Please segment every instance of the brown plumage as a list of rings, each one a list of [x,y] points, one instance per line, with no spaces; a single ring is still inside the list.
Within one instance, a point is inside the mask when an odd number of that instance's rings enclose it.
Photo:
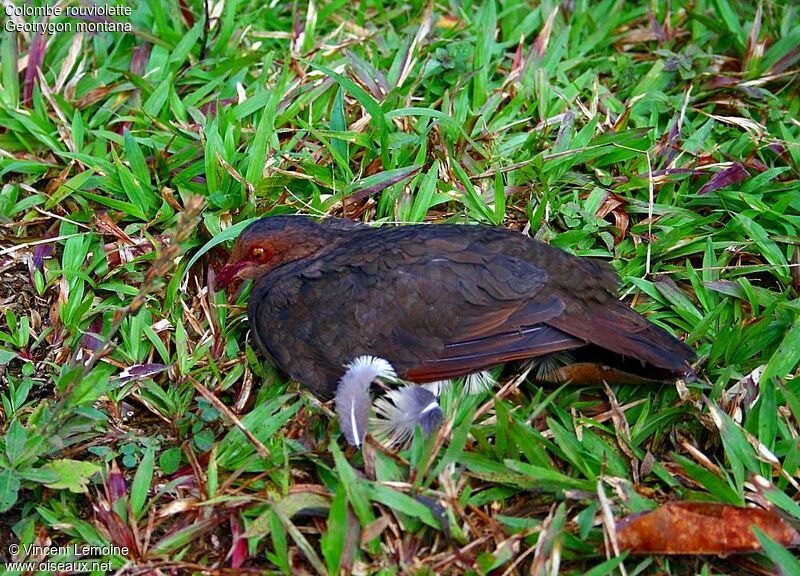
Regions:
[[[606,262],[576,256],[508,229],[461,225],[425,225],[373,228],[346,220],[330,219],[319,222],[300,216],[277,216],[259,219],[243,231],[225,268],[218,275],[223,286],[236,277],[255,278],[247,310],[250,325],[261,350],[286,372],[324,399],[332,397],[346,364],[360,355],[374,355],[387,359],[402,378],[417,382],[435,381],[475,372],[497,364],[590,345],[645,363],[674,376],[691,374],[692,350],[616,298],[618,277]]]

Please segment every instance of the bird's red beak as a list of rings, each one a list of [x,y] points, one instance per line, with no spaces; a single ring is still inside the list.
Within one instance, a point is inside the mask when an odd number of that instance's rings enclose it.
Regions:
[[[228,263],[222,268],[216,277],[215,282],[215,288],[226,288],[237,276],[242,270],[248,266],[248,263],[244,261],[238,261],[240,262]]]

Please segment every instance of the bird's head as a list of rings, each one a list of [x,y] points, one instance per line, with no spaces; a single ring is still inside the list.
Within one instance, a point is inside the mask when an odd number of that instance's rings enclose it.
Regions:
[[[263,218],[252,223],[241,233],[226,264],[217,275],[216,285],[223,288],[236,279],[258,278],[278,266],[312,255],[331,243],[331,232],[328,227],[321,225],[307,217],[297,216],[273,216]]]

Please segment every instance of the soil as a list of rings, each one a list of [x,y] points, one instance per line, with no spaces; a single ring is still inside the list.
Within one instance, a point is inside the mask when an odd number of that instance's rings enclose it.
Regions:
[[[4,393],[7,386],[6,373],[18,377],[22,376],[22,367],[29,361],[33,362],[34,370],[32,377],[35,381],[41,382],[43,386],[35,386],[31,393],[36,398],[41,398],[51,394],[52,388],[51,368],[48,368],[46,361],[53,360],[55,352],[50,345],[47,338],[36,344],[37,337],[50,325],[50,308],[56,297],[56,290],[52,288],[48,289],[43,298],[39,296],[32,285],[26,265],[21,261],[11,267],[4,269],[0,275],[0,331],[11,333],[6,316],[9,311],[15,315],[18,323],[25,315],[30,319],[31,333],[27,348],[20,350],[8,342],[0,341],[0,346],[16,352],[19,356],[6,365],[0,365],[0,393]]]

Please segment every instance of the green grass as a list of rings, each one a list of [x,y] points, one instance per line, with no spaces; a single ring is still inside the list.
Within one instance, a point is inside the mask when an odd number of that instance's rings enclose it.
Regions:
[[[0,89],[0,561],[12,542],[128,546],[128,553],[101,556],[116,569],[132,564],[184,573],[241,566],[269,573],[334,573],[351,568],[365,573],[586,574],[626,574],[749,573],[787,562],[789,552],[761,535],[765,553],[725,558],[606,557],[600,491],[617,519],[673,499],[769,503],[797,522],[800,407],[800,187],[799,8],[794,2],[740,3],[718,0],[646,2],[409,2],[217,3],[208,26],[201,1],[134,4],[131,33],[54,34],[44,43],[3,31]],[[207,271],[220,266],[240,223],[261,215],[296,212],[354,218],[383,225],[426,221],[493,224],[516,228],[579,255],[610,259],[620,274],[626,300],[697,350],[700,382],[683,387],[613,386],[628,426],[609,414],[613,401],[602,386],[553,388],[528,382],[467,398],[444,397],[448,423],[436,438],[418,438],[399,454],[368,444],[363,452],[346,450],[332,411],[259,359],[246,336],[245,292],[237,297],[207,289]]]

